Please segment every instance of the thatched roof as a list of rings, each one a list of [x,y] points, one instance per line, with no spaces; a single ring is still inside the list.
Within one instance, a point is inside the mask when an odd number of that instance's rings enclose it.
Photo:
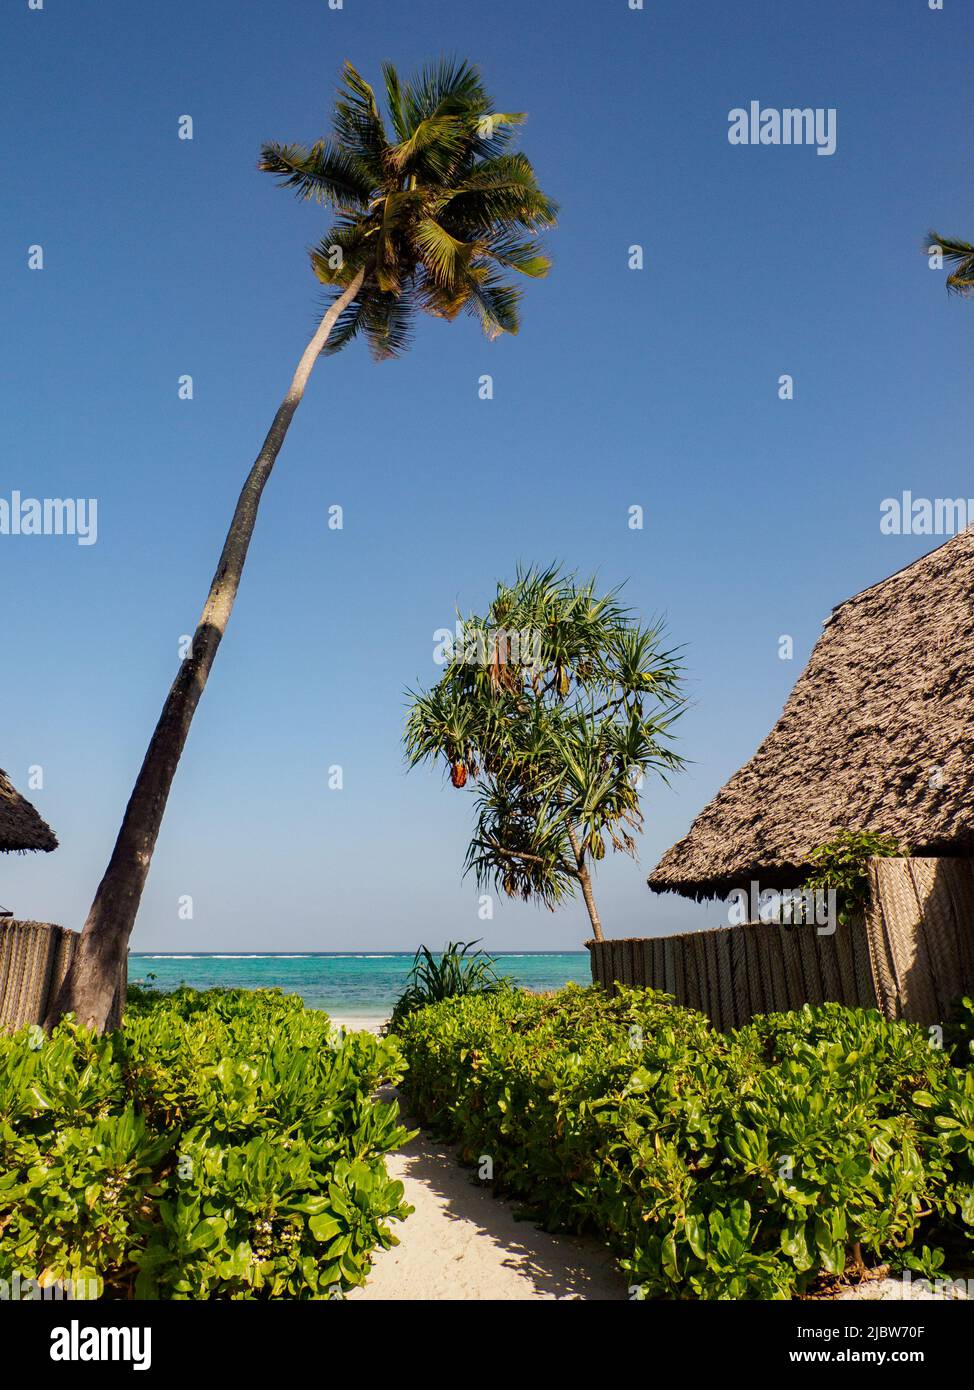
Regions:
[[[776,725],[755,753],[696,818],[688,834],[665,854],[648,879],[651,888],[697,898],[721,896],[756,879],[762,888],[796,887],[809,868],[807,853],[842,829],[890,834],[919,855],[974,854],[974,533],[966,531],[884,580],[835,607]]]
[[[56,849],[58,842],[55,835],[31,804],[16,791],[4,771],[0,768],[0,852],[17,851],[50,851]]]

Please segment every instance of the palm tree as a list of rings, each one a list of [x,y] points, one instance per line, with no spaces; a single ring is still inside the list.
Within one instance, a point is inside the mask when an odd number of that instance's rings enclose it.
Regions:
[[[974,246],[964,241],[939,236],[936,232],[929,232],[927,240],[927,250],[939,249],[947,263],[956,267],[945,281],[948,292],[968,296],[974,291]]]
[[[465,62],[443,61],[404,84],[391,64],[383,66],[388,126],[371,86],[346,63],[330,139],[310,146],[267,144],[258,165],[301,197],[332,205],[338,220],[310,255],[314,273],[329,290],[329,301],[243,487],[193,642],[170,690],[128,804],[110,861],[98,888],[71,967],[47,1017],[48,1028],[69,1010],[90,1027],[103,1028],[142,894],[173,778],[200,698],[232,611],[264,489],[318,356],[339,350],[361,332],[378,360],[404,351],[416,309],[451,321],[463,309],[477,318],[488,336],[518,332],[518,291],[505,276],[510,271],[541,278],[550,267],[536,236],[555,222],[556,206],[540,190],[527,157],[509,147],[522,115],[496,112],[476,68]]]
[[[640,786],[648,771],[665,777],[684,761],[668,744],[673,723],[682,711],[680,661],[661,645],[662,627],[640,628],[614,592],[598,595],[593,581],[580,583],[552,568],[519,573],[513,585],[500,585],[485,617],[472,617],[457,624],[460,635],[441,680],[430,692],[412,693],[404,743],[410,766],[444,759],[454,788],[476,784],[476,822],[465,863],[480,887],[493,885],[509,896],[542,903],[551,909],[580,890],[596,941],[604,938],[594,895],[591,864],[604,858],[607,846],[635,855],[634,831],[641,829]]]

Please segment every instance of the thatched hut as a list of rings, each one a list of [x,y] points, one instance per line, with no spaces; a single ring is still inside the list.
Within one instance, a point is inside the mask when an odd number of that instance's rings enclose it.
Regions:
[[[45,1018],[49,1001],[54,997],[70,965],[79,938],[76,932],[51,923],[13,920],[11,913],[0,908],[0,1032],[12,1031],[27,1024],[40,1024]],[[5,772],[0,769],[0,852],[52,851],[59,845],[55,834],[35,809],[12,785]],[[121,1019],[127,980],[127,962],[123,961],[108,1023],[109,1028],[116,1027]]]
[[[31,804],[15,789],[4,771],[0,768],[0,852],[53,851],[59,843],[54,833]]]
[[[974,988],[974,573],[974,533],[963,532],[937,549],[835,607],[776,725],[755,753],[696,818],[688,834],[666,853],[649,876],[651,889],[700,899],[771,890],[798,888],[811,868],[810,853],[843,830],[866,831],[893,837],[910,855],[869,861],[870,897],[865,917],[852,917],[826,929],[778,922],[750,923],[672,937],[591,943],[593,978],[610,989],[616,981],[665,988],[678,1002],[707,1012],[719,1028],[736,1027],[754,1014],[832,1000],[926,1023],[943,1022],[953,1000]]]
[[[74,934],[47,923],[13,921],[11,911],[0,908],[0,1031],[10,1030],[30,1022],[40,1023],[53,979],[60,981],[65,973],[74,945]],[[32,805],[15,789],[4,771],[0,768],[0,853],[50,852],[58,847],[55,834]]]
[[[918,856],[971,856],[974,849],[974,533],[966,530],[911,564],[835,607],[777,723],[754,754],[695,819],[688,834],[663,855],[647,880],[654,892],[674,891],[696,899],[721,897],[756,880],[762,889],[796,887],[809,870],[809,852],[845,828],[891,835]]]

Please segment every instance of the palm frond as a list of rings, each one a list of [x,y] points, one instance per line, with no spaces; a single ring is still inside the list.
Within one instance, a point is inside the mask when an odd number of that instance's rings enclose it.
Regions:
[[[490,234],[484,244],[491,258],[497,263],[517,271],[532,278],[543,278],[549,272],[552,262],[543,252],[541,245],[536,239],[522,237],[506,228]]]
[[[467,274],[460,277],[460,283],[467,292],[465,307],[470,314],[478,320],[485,335],[492,340],[505,332],[516,336],[520,325],[518,309],[521,293],[516,287],[506,282],[495,272],[482,265],[472,267]]]
[[[362,326],[374,359],[380,361],[401,356],[411,344],[414,307],[412,296],[403,292],[395,293],[368,293],[362,317]]]
[[[335,108],[333,139],[310,146],[266,144],[259,165],[302,198],[331,203],[339,213],[335,225],[309,253],[316,279],[332,288],[345,288],[360,271],[364,273],[361,290],[334,330],[328,351],[337,350],[362,334],[376,357],[393,357],[405,349],[416,308],[450,321],[465,310],[475,317],[488,337],[517,332],[520,291],[508,281],[507,272],[540,279],[552,265],[536,235],[554,224],[557,207],[540,189],[528,159],[506,148],[524,119],[523,113],[498,111],[472,64],[444,58],[405,83],[390,63],[381,66],[391,139],[374,89],[351,64],[346,63]]]
[[[440,114],[453,114],[463,112],[481,112],[487,110],[492,104],[476,68],[466,60],[442,59],[429,65],[408,83],[404,91],[403,106],[408,131],[412,131],[426,118]]]
[[[454,237],[432,218],[424,217],[417,224],[413,235],[424,265],[435,283],[448,289],[455,287],[460,276],[468,267],[474,248]]]
[[[468,215],[479,214],[493,221],[510,221],[528,230],[546,229],[556,224],[558,205],[539,190],[531,163],[522,152],[500,155],[479,165],[466,176],[462,187],[455,190],[449,207],[460,204],[459,210],[469,209]]]
[[[399,142],[406,140],[409,134],[403,104],[403,88],[395,65],[384,61],[381,66],[384,82],[388,107],[393,130]]]
[[[957,267],[946,279],[945,283],[948,292],[967,297],[974,293],[974,245],[958,239],[941,237],[936,232],[929,232],[927,247],[938,247],[948,265],[953,265]]]
[[[343,287],[350,283],[357,271],[368,264],[374,233],[355,215],[341,218],[309,252],[313,270],[318,280],[325,285]]]
[[[333,356],[350,343],[362,331],[364,318],[368,305],[367,299],[361,291],[351,303],[345,306],[333,327],[322,352],[322,356]],[[328,297],[321,309],[326,313],[338,295]]]
[[[393,168],[400,174],[421,165],[417,171],[444,178],[449,176],[459,155],[470,139],[471,122],[453,114],[430,116],[420,122],[406,139],[386,152]]]
[[[470,152],[471,160],[479,163],[500,156],[509,145],[517,127],[523,125],[527,118],[525,113],[503,113],[484,110],[477,118],[476,137],[472,143]]]
[[[301,145],[270,142],[263,146],[258,165],[259,170],[275,175],[282,186],[293,188],[299,198],[339,204],[352,204],[357,207],[365,206],[370,196],[372,187],[368,175],[353,155],[339,147],[319,141],[309,148]]]
[[[351,64],[346,62],[343,69],[342,87],[335,105],[333,120],[335,142],[342,146],[369,174],[374,188],[380,186],[384,175],[384,155],[387,145],[387,138],[382,115],[371,86],[361,77]]]

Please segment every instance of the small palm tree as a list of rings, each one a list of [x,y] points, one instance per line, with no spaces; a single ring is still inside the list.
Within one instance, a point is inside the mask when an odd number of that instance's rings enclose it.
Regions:
[[[552,569],[519,573],[513,585],[501,585],[485,617],[472,617],[458,624],[460,634],[442,678],[430,692],[412,693],[405,740],[410,765],[444,759],[454,788],[476,784],[476,825],[465,864],[481,886],[494,885],[506,894],[553,908],[580,890],[596,941],[604,938],[595,900],[591,864],[604,858],[607,846],[635,855],[634,832],[641,828],[640,790],[646,773],[666,774],[683,766],[681,757],[668,745],[673,723],[683,709],[677,656],[662,646],[660,625],[641,629],[613,592],[597,595],[594,582],[581,583]]]
[[[949,292],[968,297],[974,290],[974,246],[961,240],[941,237],[935,232],[929,232],[927,240],[927,249],[939,248],[945,261],[956,268],[946,278],[946,287]]]
[[[556,207],[540,190],[527,157],[509,147],[522,115],[497,112],[474,66],[447,60],[404,83],[390,64],[383,68],[388,119],[384,118],[372,87],[347,63],[335,111],[332,140],[304,146],[267,144],[258,164],[303,198],[330,204],[338,220],[310,255],[315,274],[329,289],[330,299],[241,492],[193,642],[168,695],[130,799],[110,862],[96,893],[73,963],[47,1017],[49,1028],[68,1010],[96,1029],[103,1028],[141,898],[171,785],[194,714],[232,611],[263,492],[316,360],[363,333],[377,359],[396,356],[407,347],[411,320],[418,309],[451,321],[464,309],[476,317],[489,337],[518,331],[518,291],[507,277],[509,271],[540,278],[550,269],[537,235],[555,223]]]

